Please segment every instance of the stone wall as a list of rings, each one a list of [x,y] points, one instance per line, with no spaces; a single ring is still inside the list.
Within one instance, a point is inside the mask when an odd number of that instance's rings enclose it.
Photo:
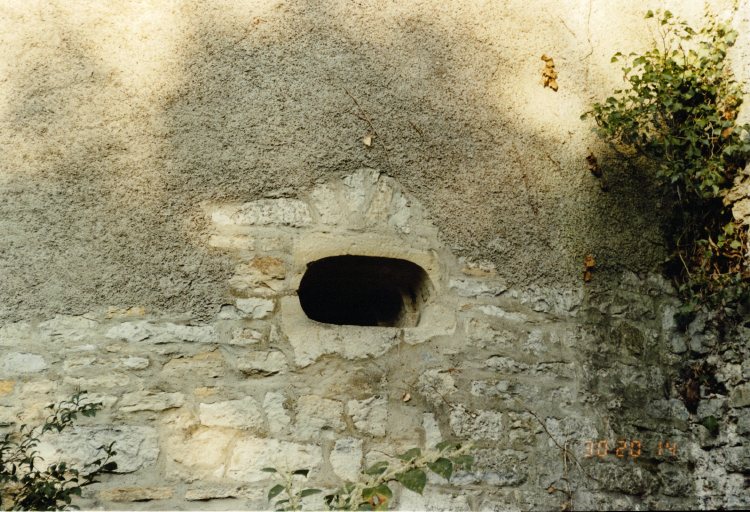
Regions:
[[[118,471],[84,492],[83,507],[114,509],[266,509],[265,495],[273,482],[261,467],[310,468],[310,485],[332,488],[355,478],[365,466],[416,446],[428,448],[445,439],[474,441],[475,468],[457,473],[450,482],[432,477],[423,497],[397,486],[397,507],[408,510],[553,510],[571,500],[575,509],[750,507],[746,481],[750,465],[750,401],[749,328],[740,331],[744,338],[719,346],[716,333],[705,332],[705,319],[698,319],[682,334],[672,319],[677,303],[663,278],[625,273],[618,279],[569,289],[508,287],[491,263],[457,258],[445,248],[422,206],[391,178],[364,168],[341,179],[323,183],[294,198],[277,195],[247,203],[205,202],[199,206],[212,226],[209,246],[232,257],[234,272],[225,284],[226,302],[205,322],[190,313],[164,315],[135,304],[127,308],[101,308],[82,314],[3,324],[0,331],[0,423],[11,426],[43,419],[45,406],[82,388],[104,404],[103,412],[62,435],[47,435],[39,453],[47,460],[89,461],[102,443],[116,442]],[[434,288],[415,328],[319,324],[306,317],[295,294],[308,263],[323,257],[349,254],[402,258],[421,265]],[[686,359],[706,354],[724,388],[703,385],[697,410],[691,413],[680,398]],[[719,423],[712,434],[705,425],[710,415]],[[306,506],[319,509],[322,503],[312,500]]]
[[[102,413],[61,437],[48,436],[41,449],[45,459],[88,460],[103,442],[116,441],[119,473],[86,490],[81,506],[114,509],[266,509],[267,466],[311,468],[310,484],[334,488],[374,460],[445,439],[474,440],[477,468],[445,481],[432,479],[423,497],[398,488],[397,506],[403,509],[553,510],[572,500],[573,509],[749,508],[750,324],[730,333],[713,332],[703,316],[681,331],[672,320],[679,305],[669,284],[652,273],[666,257],[659,219],[665,204],[646,173],[614,158],[579,115],[622,83],[612,53],[643,50],[654,38],[642,14],[649,8],[666,8],[698,25],[703,1],[559,0],[429,0],[352,2],[348,0],[176,0],[110,1],[4,0],[0,10],[0,429],[41,420],[46,406],[83,388],[105,405]],[[296,296],[308,262],[347,254],[405,259],[420,266],[429,279],[429,292],[415,327],[325,325],[308,319]],[[750,3],[742,0],[733,22],[740,34],[730,56],[739,82],[750,80]],[[749,223],[747,175],[728,198],[737,219]],[[542,87],[543,53],[554,58],[559,90]],[[586,156],[600,156],[606,187],[586,169]],[[591,282],[583,283],[581,265],[588,254],[597,259]],[[732,0],[712,0],[712,9],[724,16]]]

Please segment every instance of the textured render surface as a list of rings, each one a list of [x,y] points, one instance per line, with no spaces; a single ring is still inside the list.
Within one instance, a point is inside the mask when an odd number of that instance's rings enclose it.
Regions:
[[[615,51],[641,48],[650,36],[641,12],[659,2],[529,1],[285,1],[278,0],[61,2],[8,0],[0,4],[0,149],[0,318],[21,319],[35,314],[82,313],[102,304],[211,316],[226,292],[218,285],[231,269],[226,256],[206,248],[207,225],[198,206],[203,200],[249,202],[270,193],[296,197],[316,182],[342,176],[363,165],[376,167],[399,179],[427,208],[445,243],[458,254],[492,260],[509,284],[576,283],[584,254],[594,253],[603,269],[650,270],[662,257],[659,228],[651,211],[660,204],[644,179],[625,179],[619,174],[638,172],[608,164],[609,194],[587,172],[584,159],[590,149],[604,151],[579,115],[619,83],[619,71],[608,60]],[[541,54],[552,55],[560,74],[557,94],[540,85]],[[693,16],[702,10],[698,1],[674,9]],[[370,118],[378,135],[368,148],[362,140],[372,129],[362,117]]]

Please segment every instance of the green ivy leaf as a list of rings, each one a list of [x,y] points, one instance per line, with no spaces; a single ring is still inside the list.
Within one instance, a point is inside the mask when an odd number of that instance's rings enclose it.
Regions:
[[[428,464],[429,469],[440,476],[448,480],[450,479],[453,472],[453,463],[448,459],[444,458],[440,458],[433,462]]]
[[[277,473],[277,471],[275,468],[269,467],[265,467],[261,469],[262,472],[275,473]]]
[[[399,455],[398,454],[398,458],[404,461],[409,462],[415,459],[421,455],[421,450],[418,448],[413,448]]]
[[[701,423],[709,432],[712,437],[718,436],[720,428],[719,427],[719,423],[717,419],[713,416],[708,416],[701,421]]]
[[[411,469],[411,470],[397,474],[395,479],[410,490],[422,494],[427,481],[427,477],[423,470],[417,469]]]
[[[389,463],[386,461],[379,461],[371,466],[365,470],[365,474],[370,475],[379,475],[386,471],[388,467]]]
[[[305,489],[300,492],[300,497],[302,498],[320,493],[323,491],[319,489],[309,488],[310,489]]]
[[[434,446],[437,450],[442,452],[447,451],[454,451],[459,449],[461,445],[457,443],[449,441],[443,441]]]
[[[391,490],[388,485],[383,483],[377,486],[363,489],[362,493],[362,497],[367,500],[377,496],[381,496],[390,499],[393,495]]]
[[[285,488],[282,484],[277,484],[270,489],[268,493],[268,499],[269,501],[281,493]]]
[[[309,469],[299,469],[292,472],[292,475],[300,475],[306,477],[307,477],[310,471]]]

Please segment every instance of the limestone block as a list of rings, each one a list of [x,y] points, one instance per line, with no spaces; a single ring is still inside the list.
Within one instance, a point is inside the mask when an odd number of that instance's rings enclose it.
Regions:
[[[223,234],[221,235],[215,234],[210,236],[208,242],[209,246],[224,249],[240,250],[244,249],[249,250],[254,250],[254,245],[253,240],[246,234]]]
[[[113,408],[112,407],[120,398],[119,396],[110,394],[106,394],[97,392],[91,392],[86,395],[88,401],[102,404],[102,408],[105,410]]]
[[[295,227],[302,227],[310,224],[312,220],[307,204],[299,200],[286,198],[262,199],[257,201],[246,203],[236,208],[233,212],[227,209],[215,212],[211,220],[220,225],[226,225],[230,224],[255,226],[280,225]]]
[[[745,445],[743,446],[725,447],[726,461],[726,469],[733,472],[737,472],[746,473],[750,471],[750,445]]]
[[[132,370],[140,370],[148,368],[150,362],[148,358],[132,356],[130,356],[121,360],[121,365],[125,368]]]
[[[0,427],[13,424],[17,422],[18,419],[17,414],[22,411],[16,407],[10,406],[0,405]]]
[[[435,337],[455,334],[456,327],[456,316],[454,310],[437,304],[429,304],[422,313],[422,316],[417,327],[407,328],[403,328],[403,338],[406,343],[413,345],[426,342]]]
[[[236,300],[236,305],[239,310],[243,312],[246,318],[255,319],[264,319],[270,316],[273,312],[275,308],[275,304],[273,300],[258,298],[242,298]]]
[[[519,486],[527,480],[529,471],[528,454],[518,451],[490,448],[486,449],[473,449],[475,461],[471,471],[459,470],[450,481],[455,485],[462,485],[483,484],[496,487]]]
[[[174,493],[173,489],[168,487],[123,487],[103,490],[99,494],[99,498],[104,501],[117,502],[139,502],[168,499],[173,497]]]
[[[332,431],[340,431],[345,428],[345,424],[342,418],[344,410],[343,404],[338,401],[324,398],[314,395],[301,396],[297,402],[296,423],[296,431],[299,436],[305,439],[315,439]]]
[[[70,347],[67,351],[69,353],[92,352],[96,352],[98,350],[98,346],[93,344],[85,344],[81,345],[74,345]]]
[[[40,355],[29,353],[12,352],[4,355],[0,361],[0,378],[21,375],[36,373],[45,370],[48,366],[44,358]]]
[[[486,397],[507,396],[511,384],[507,381],[485,381],[472,381],[470,391],[472,395],[479,397]]]
[[[448,494],[430,489],[426,489],[421,495],[402,487],[396,510],[411,511],[467,511],[471,510],[465,493],[454,495]]]
[[[668,399],[670,400],[661,399],[652,401],[647,409],[649,416],[666,420],[677,420],[686,421],[690,418],[690,414],[682,401],[675,398]],[[704,411],[710,410],[706,403],[704,404]],[[715,401],[713,405],[718,405]]]
[[[116,325],[107,330],[105,337],[112,339],[120,339],[130,342],[138,342],[146,340],[155,344],[178,342],[182,341],[200,343],[217,343],[217,337],[214,327],[210,325],[190,326],[171,323],[154,323],[149,321],[141,320],[140,321],[124,322]]]
[[[368,225],[377,226],[386,224],[392,210],[391,205],[394,198],[394,188],[388,183],[387,179],[381,176],[378,181],[375,187],[373,187],[370,203],[364,216]]]
[[[744,383],[746,384],[739,385],[730,390],[730,406],[739,408],[744,407],[750,406],[750,383]]]
[[[58,385],[56,381],[45,379],[40,379],[23,383],[21,393],[25,399],[33,399],[43,395],[47,395],[57,390]]]
[[[301,367],[308,366],[324,355],[331,354],[337,354],[347,359],[358,359],[383,355],[400,341],[401,329],[386,327],[362,327],[345,325],[333,326],[312,321],[307,318],[300,305],[297,297],[283,297],[281,301],[282,319],[282,330],[287,336],[294,351],[295,363]]]
[[[534,355],[537,356],[544,354],[548,352],[547,344],[544,339],[544,332],[538,329],[532,329],[529,333],[522,345],[524,350],[525,351]]]
[[[694,490],[695,480],[690,473],[686,473],[683,468],[673,466],[670,464],[664,463],[659,465],[658,476],[661,483],[660,492],[668,496],[689,496]]]
[[[261,487],[255,488],[222,483],[210,484],[201,483],[199,486],[189,488],[185,494],[185,500],[190,501],[204,501],[212,499],[242,498],[250,500],[260,505],[251,505],[249,509],[256,510],[260,510],[268,505],[267,496],[267,490]]]
[[[712,416],[718,419],[726,412],[727,404],[727,400],[724,398],[711,398],[702,400],[698,403],[698,407],[696,412],[697,418],[702,419]],[[683,407],[680,412],[682,412],[682,419],[687,419],[687,410]]]
[[[263,406],[268,422],[270,432],[274,434],[283,433],[291,422],[291,419],[284,406],[285,398],[283,394],[276,392],[269,392],[264,396]]]
[[[584,295],[582,287],[572,290],[568,289],[543,287],[537,285],[533,285],[525,290],[519,290],[513,289],[506,291],[509,297],[520,300],[521,304],[526,305],[536,312],[545,313],[549,313],[560,316],[575,316],[582,303]]]
[[[680,334],[673,334],[670,338],[670,350],[676,354],[681,354],[687,351],[687,345],[684,337]]]
[[[737,416],[737,434],[743,436],[747,436],[750,432],[750,409],[744,409],[742,410],[738,410],[736,414]]]
[[[242,315],[234,306],[230,305],[222,305],[219,312],[217,315],[217,319],[222,320],[235,320],[240,319]]]
[[[228,345],[239,346],[248,346],[257,344],[263,341],[266,338],[262,332],[249,328],[237,328],[232,331],[230,339],[226,342]]]
[[[221,479],[224,475],[228,453],[228,449],[237,435],[236,431],[226,429],[198,427],[184,438],[178,435],[171,435],[166,446],[167,470],[168,477],[183,478],[190,480],[198,478],[203,479]]]
[[[146,391],[138,391],[140,392],[129,393],[123,396],[120,410],[124,412],[149,411],[160,411],[172,408],[181,407],[184,403],[184,395],[181,393],[153,393]]]
[[[476,412],[468,412],[462,404],[452,409],[450,416],[450,425],[455,434],[459,437],[465,439],[487,439],[496,441],[501,439],[503,435],[502,414],[496,411],[484,410],[480,410]]]
[[[346,208],[341,208],[342,199],[336,189],[330,185],[320,185],[315,187],[311,193],[312,203],[321,223],[328,225],[345,225],[349,212]]]
[[[350,437],[346,437],[337,440],[331,453],[329,459],[334,472],[338,477],[345,481],[353,482],[358,481],[361,470],[362,458],[362,440]]]
[[[562,419],[554,418],[549,417],[545,419],[546,430],[553,439],[548,439],[547,443],[550,448],[556,446],[554,440],[561,446],[569,439],[600,439],[600,434],[596,427],[596,419],[583,415],[579,417],[568,416]],[[529,423],[538,421],[536,419],[529,418]]]
[[[0,397],[7,396],[13,393],[15,386],[16,382],[12,380],[0,380]]]
[[[493,297],[501,295],[508,287],[500,282],[496,282],[485,280],[461,278],[462,279],[451,279],[448,286],[459,296],[468,298],[487,297]]]
[[[510,322],[524,323],[529,321],[528,316],[521,313],[507,311],[497,306],[491,305],[481,305],[476,308],[477,310],[486,315]]]
[[[283,353],[277,350],[270,350],[272,351],[255,352],[241,356],[236,360],[237,368],[244,374],[250,376],[268,376],[277,374],[286,373],[288,367],[286,358]]]
[[[62,382],[68,386],[80,389],[89,390],[104,388],[108,389],[127,386],[130,382],[130,378],[127,374],[116,372],[108,372],[103,374],[94,376],[89,378],[85,377],[65,377]]]
[[[388,413],[387,408],[387,401],[385,398],[373,396],[364,400],[351,400],[347,402],[348,413],[351,417],[356,429],[374,436],[384,436],[386,433],[386,429]]]
[[[614,464],[597,464],[592,467],[592,475],[602,482],[604,489],[630,495],[640,495],[651,492],[659,486],[655,476],[644,467],[636,464],[627,466]]]
[[[65,372],[73,372],[79,370],[84,370],[89,369],[96,362],[97,358],[94,356],[81,356],[79,357],[70,357],[66,358],[63,364],[63,368]]]
[[[137,426],[75,426],[68,430],[58,433],[48,432],[41,437],[42,441],[39,446],[39,453],[45,463],[64,461],[75,464],[79,467],[98,458],[101,454],[98,448],[113,442],[117,454],[113,460],[118,464],[117,473],[130,473],[155,464],[159,454],[157,431],[153,427]]]
[[[497,330],[486,322],[475,319],[471,319],[467,326],[467,334],[469,339],[474,344],[481,348],[512,348],[516,346],[519,335],[504,329]]]
[[[370,169],[361,169],[345,177],[342,181],[345,186],[344,193],[344,197],[351,212],[355,212],[364,213],[367,201],[371,193],[373,186],[377,183],[380,176],[376,170]]]
[[[0,346],[19,346],[21,341],[29,338],[31,334],[31,327],[29,323],[25,322],[17,322],[0,326]]]
[[[299,469],[309,469],[313,475],[322,465],[322,451],[320,447],[312,444],[301,444],[266,438],[245,437],[238,440],[233,449],[226,476],[237,481],[248,482],[258,482],[270,479],[268,474],[260,470],[265,467],[272,467],[287,471]]]
[[[512,373],[524,372],[529,370],[529,365],[515,360],[511,358],[502,356],[492,356],[485,361],[484,365],[488,368],[498,371]]]
[[[163,368],[161,374],[163,378],[171,382],[180,382],[184,379],[189,377],[193,379],[212,380],[221,377],[227,372],[223,358],[218,351],[212,351],[197,354],[191,357],[175,358],[166,363]]]
[[[286,265],[281,259],[270,256],[258,256],[249,261],[246,265],[248,271],[257,276],[259,282],[264,282],[275,279],[277,280],[284,279],[286,275]]]
[[[750,196],[736,202],[732,207],[732,211],[734,219],[746,225],[750,225]]]
[[[425,434],[425,448],[433,448],[442,441],[442,435],[437,421],[433,413],[424,413],[422,423]]]
[[[199,406],[199,416],[201,424],[208,426],[226,427],[245,430],[264,431],[264,421],[263,412],[256,400],[251,397],[246,397],[242,399],[211,403],[201,403]]]
[[[81,316],[75,316],[57,315],[52,319],[39,324],[38,329],[42,335],[48,337],[61,338],[67,342],[78,342],[84,340],[93,336],[99,324],[95,321]]]
[[[417,385],[420,393],[433,403],[443,403],[444,398],[457,391],[453,377],[446,371],[442,371],[439,369],[431,369],[422,373],[419,378]]]
[[[729,474],[726,478],[726,485],[724,493],[726,500],[725,504],[726,510],[746,510],[750,509],[750,493],[747,492],[747,476],[740,474]]]
[[[284,279],[286,275],[286,264],[280,259],[268,256],[263,256],[254,258],[248,262],[237,266],[235,270],[235,274],[230,281],[230,285],[233,289],[244,292],[250,291],[259,296],[270,296],[282,292],[285,288]]]

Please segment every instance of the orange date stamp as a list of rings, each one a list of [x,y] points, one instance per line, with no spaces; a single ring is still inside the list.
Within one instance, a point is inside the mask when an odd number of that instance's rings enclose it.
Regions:
[[[635,462],[644,454],[644,446],[641,440],[635,439],[622,439],[612,442],[606,439],[600,440],[590,440],[585,442],[585,449],[584,458],[598,458],[603,459],[609,456],[614,456],[620,459],[629,459]],[[652,453],[654,457],[676,457],[678,453],[678,448],[677,443],[673,442],[660,440]]]

